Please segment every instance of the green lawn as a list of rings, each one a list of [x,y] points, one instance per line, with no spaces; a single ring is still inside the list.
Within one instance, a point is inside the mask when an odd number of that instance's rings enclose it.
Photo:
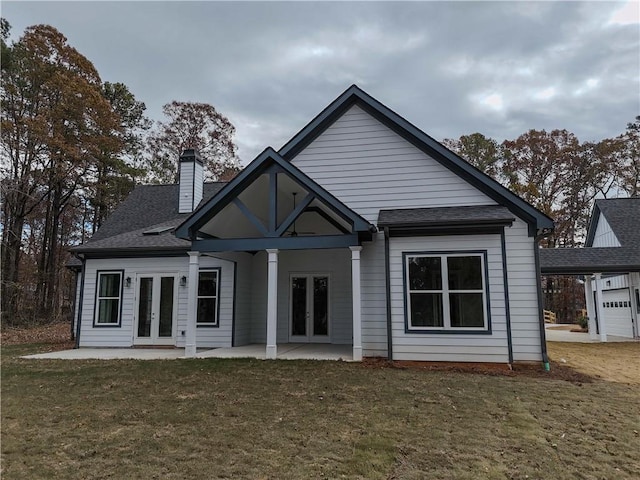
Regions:
[[[480,479],[640,479],[640,385],[602,381],[575,383],[549,377],[509,376],[380,367],[334,362],[225,360],[111,361],[40,361],[18,359],[16,355],[35,352],[39,347],[21,345],[2,347],[2,479],[177,478],[253,478]]]

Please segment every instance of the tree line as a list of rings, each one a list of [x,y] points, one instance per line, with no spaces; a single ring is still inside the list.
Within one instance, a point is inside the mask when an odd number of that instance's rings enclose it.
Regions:
[[[164,121],[153,122],[145,116],[146,108],[123,83],[104,82],[91,62],[70,45],[64,35],[49,25],[30,26],[17,41],[9,42],[10,24],[1,19],[1,180],[2,206],[0,221],[2,232],[1,270],[2,324],[19,324],[54,321],[69,316],[73,278],[64,266],[69,258],[68,248],[88,239],[138,183],[171,183],[177,181],[177,159],[184,148],[197,148],[203,153],[207,180],[230,180],[240,169],[234,141],[235,128],[230,121],[210,104],[174,101],[163,106]],[[581,142],[568,130],[530,130],[514,140],[499,142],[478,132],[455,139],[445,139],[443,144],[495,179],[556,220],[557,230],[544,241],[544,246],[580,246],[584,241],[589,216],[595,197],[640,196],[640,116],[617,137],[594,142]],[[569,317],[581,303],[581,289],[574,278],[546,279],[547,306]]]
[[[69,258],[68,247],[84,241],[94,233],[118,204],[140,183],[169,183],[177,181],[177,159],[184,148],[197,148],[204,154],[206,178],[210,180],[228,179],[240,169],[233,136],[236,130],[228,119],[209,104],[173,101],[163,107],[164,121],[153,122],[145,116],[146,107],[124,84],[103,81],[92,63],[68,43],[67,38],[53,27],[46,25],[29,26],[18,40],[9,43],[10,24],[3,18],[1,24],[1,180],[2,208],[0,217],[2,233],[1,269],[2,323],[8,325],[55,321],[70,314],[73,277],[64,267]]]

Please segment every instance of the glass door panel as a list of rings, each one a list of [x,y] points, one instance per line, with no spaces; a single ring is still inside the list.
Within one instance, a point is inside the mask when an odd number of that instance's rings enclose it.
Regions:
[[[153,277],[140,277],[139,295],[138,316],[138,329],[137,336],[140,337],[147,338],[151,336],[151,327],[153,311]]]
[[[307,331],[306,325],[307,321],[307,277],[292,277],[291,282],[291,336],[307,336]]]
[[[314,286],[313,293],[313,335],[320,336],[324,336],[328,335],[328,277],[313,277],[313,282]]]
[[[159,322],[158,337],[171,337],[173,330],[173,317],[174,283],[174,277],[161,277],[160,288],[159,315]]]
[[[329,276],[323,275],[306,274],[290,276],[291,285],[290,308],[290,341],[295,342],[316,342],[323,343],[329,341],[329,314]]]

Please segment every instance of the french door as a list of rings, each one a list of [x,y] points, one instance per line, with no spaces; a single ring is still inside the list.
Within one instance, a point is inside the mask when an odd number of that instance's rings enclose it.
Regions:
[[[329,278],[328,274],[292,274],[290,278],[290,341],[297,343],[330,343]]]
[[[175,322],[177,301],[176,300],[176,276],[168,274],[140,274],[137,278],[137,285],[136,320],[134,336],[134,344],[145,345],[175,345]]]

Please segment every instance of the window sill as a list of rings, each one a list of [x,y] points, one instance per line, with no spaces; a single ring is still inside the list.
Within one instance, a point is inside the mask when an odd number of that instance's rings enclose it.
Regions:
[[[206,323],[196,324],[197,329],[198,328],[219,328],[219,324],[215,324],[211,323],[211,324]]]

